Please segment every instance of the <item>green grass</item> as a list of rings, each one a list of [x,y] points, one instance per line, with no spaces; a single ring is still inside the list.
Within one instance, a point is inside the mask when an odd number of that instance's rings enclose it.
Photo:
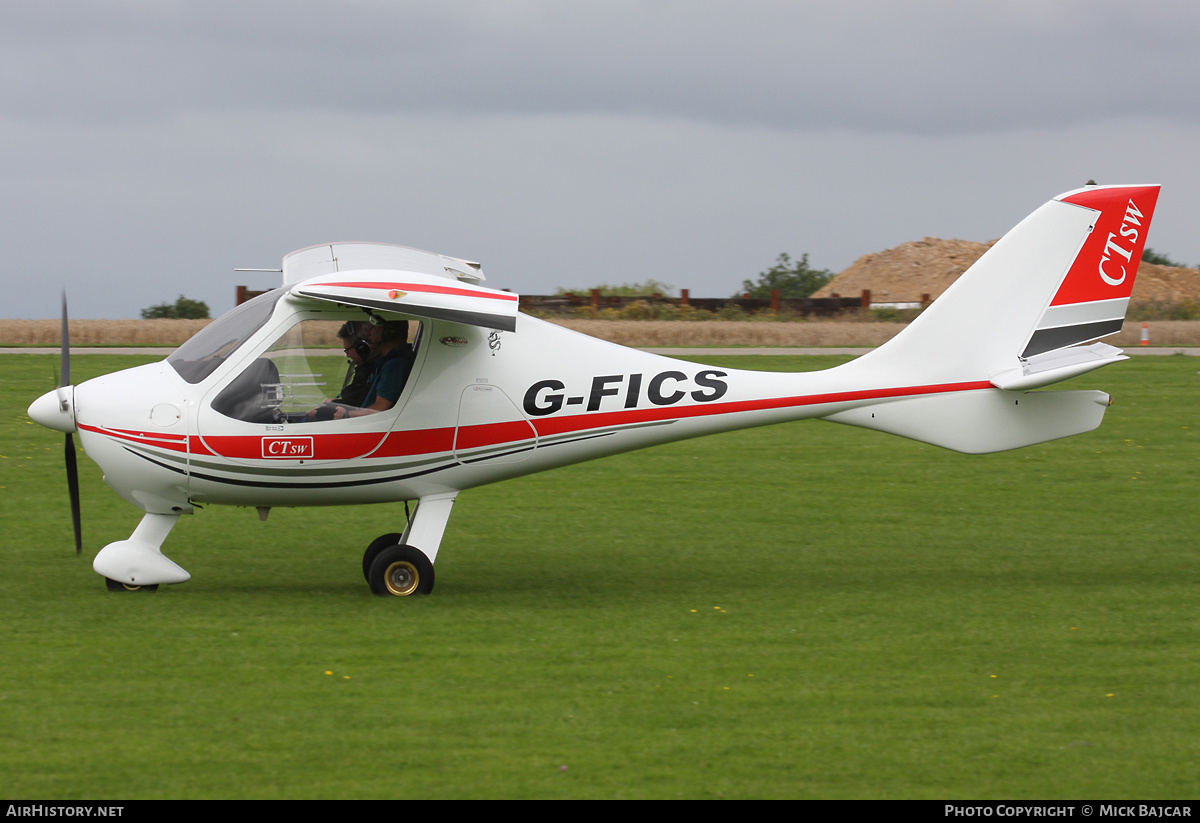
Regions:
[[[360,553],[373,536],[401,528],[403,506],[275,510],[264,525],[252,510],[212,507],[182,520],[163,547],[194,579],[151,595],[110,595],[89,565],[101,545],[130,535],[139,514],[103,486],[97,466],[82,458],[85,553],[72,553],[60,435],[27,422],[27,403],[53,385],[56,357],[0,356],[0,509],[5,595],[0,604],[0,790],[5,796],[53,798],[640,797],[1190,798],[1200,751],[1200,602],[1196,559],[1200,360],[1143,356],[1073,382],[1111,392],[1117,400],[1097,432],[1004,454],[969,457],[863,430],[812,421],[736,432],[582,464],[462,494],[443,543],[434,596],[405,600],[373,598],[361,578]],[[827,367],[843,357],[692,358],[720,365],[785,370]],[[143,362],[132,356],[75,357],[74,380]]]

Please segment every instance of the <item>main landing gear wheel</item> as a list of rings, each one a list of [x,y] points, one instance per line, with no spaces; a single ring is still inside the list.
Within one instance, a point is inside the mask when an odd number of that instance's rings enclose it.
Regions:
[[[399,533],[389,533],[376,538],[368,547],[365,552],[363,558],[363,574],[368,583],[370,582],[370,572],[372,564],[380,552],[387,547],[398,545],[402,539],[403,535]]]
[[[128,584],[108,578],[105,579],[107,590],[113,592],[154,592],[158,590],[158,584],[144,585],[136,585]]]
[[[422,551],[408,545],[392,545],[381,550],[373,561],[368,577],[368,582],[373,593],[380,596],[391,596],[404,597],[416,594],[430,594],[434,583],[434,572],[433,565]]]

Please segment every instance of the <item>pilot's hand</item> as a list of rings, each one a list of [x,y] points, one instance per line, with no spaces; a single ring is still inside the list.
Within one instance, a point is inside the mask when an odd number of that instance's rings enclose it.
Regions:
[[[308,419],[318,421],[327,421],[333,419],[337,419],[336,413],[338,408],[332,404],[327,402],[305,413]]]

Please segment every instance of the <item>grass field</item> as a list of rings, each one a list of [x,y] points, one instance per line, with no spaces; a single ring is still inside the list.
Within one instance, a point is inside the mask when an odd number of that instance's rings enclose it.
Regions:
[[[180,521],[164,548],[194,579],[151,595],[111,595],[89,566],[99,547],[130,535],[139,514],[105,487],[93,462],[82,459],[85,556],[73,555],[60,435],[28,422],[25,406],[53,383],[57,357],[0,356],[0,539],[6,583],[0,607],[0,794],[12,798],[353,798],[488,797],[591,798],[1195,798],[1200,757],[1200,591],[1197,586],[1200,360],[1178,356],[1137,358],[1074,381],[1076,387],[1105,389],[1117,399],[1098,432],[1005,454],[969,457],[880,434],[814,421],[710,437],[574,466],[462,494],[443,543],[433,597],[401,600],[372,597],[360,574],[361,551],[375,535],[400,529],[404,507],[274,510],[266,524],[251,510],[213,507]],[[840,358],[723,357],[696,360],[730,366],[783,370],[824,368]],[[96,355],[72,360],[75,381],[142,361]]]

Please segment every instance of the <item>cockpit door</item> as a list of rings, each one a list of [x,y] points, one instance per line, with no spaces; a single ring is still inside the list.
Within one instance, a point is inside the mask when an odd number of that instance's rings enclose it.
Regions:
[[[415,362],[400,397],[393,408],[372,414],[341,419],[323,419],[311,413],[341,390],[348,363],[337,333],[348,316],[327,312],[299,312],[284,330],[242,360],[238,368],[208,390],[199,408],[197,448],[192,461],[226,460],[271,470],[319,465],[361,458],[376,450],[401,414],[415,382]]]

